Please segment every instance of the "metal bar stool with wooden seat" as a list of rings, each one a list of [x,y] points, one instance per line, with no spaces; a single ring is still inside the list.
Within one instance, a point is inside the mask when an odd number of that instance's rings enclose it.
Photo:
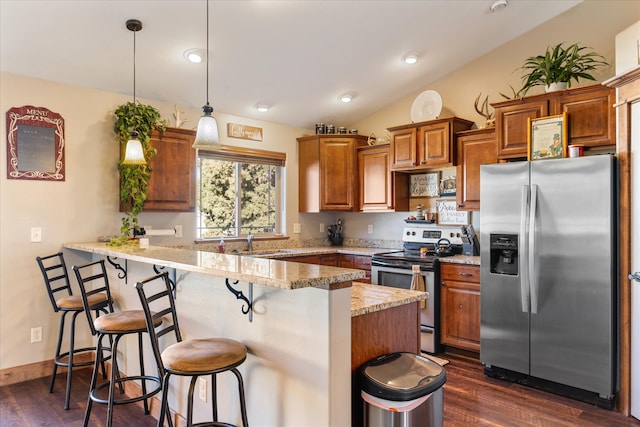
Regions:
[[[147,330],[145,315],[142,310],[111,311],[92,320],[89,309],[90,298],[97,293],[104,292],[111,294],[104,259],[73,268],[81,291],[84,310],[88,317],[93,335],[97,335],[97,349],[103,349],[102,340],[107,336],[111,341],[111,371],[109,380],[97,386],[97,377],[98,367],[104,358],[103,351],[97,351],[90,387],[88,401],[83,424],[86,427],[89,421],[93,402],[107,404],[107,417],[106,426],[110,427],[112,423],[114,405],[127,404],[143,401],[145,414],[149,414],[149,408],[148,399],[161,391],[161,377],[159,368],[157,376],[145,375],[142,336]],[[137,334],[140,369],[140,375],[128,376],[121,376],[118,368],[117,357],[118,346],[121,338],[128,334]],[[123,384],[127,381],[139,381],[143,392],[139,395],[115,399],[115,387],[118,386],[120,393],[124,393]],[[158,384],[149,391],[147,389],[147,382]],[[107,398],[103,397],[105,388],[108,388]],[[158,319],[157,326],[162,322]]]
[[[49,392],[53,392],[58,366],[67,367],[67,378],[65,395],[64,410],[69,409],[70,394],[73,368],[93,365],[93,360],[78,362],[74,361],[74,356],[83,353],[95,351],[95,347],[75,348],[75,331],[77,316],[84,312],[82,298],[73,294],[63,253],[60,252],[52,255],[35,258],[41,271],[54,312],[61,312],[58,337],[55,354],[53,370],[51,378]],[[106,308],[111,306],[111,298],[110,293],[94,293],[87,301],[89,309],[96,312],[96,318],[100,312],[107,312]],[[65,330],[66,318],[70,313],[71,319],[69,333],[69,350],[61,353],[63,338]],[[102,375],[106,377],[106,371],[102,363]]]
[[[226,371],[232,372],[237,377],[242,422],[244,427],[248,426],[243,380],[241,374],[236,368],[246,360],[247,350],[245,345],[235,340],[224,338],[210,338],[182,340],[171,283],[166,272],[159,274],[138,282],[136,286],[146,318],[148,332],[151,338],[152,348],[163,376],[162,404],[158,423],[159,427],[164,426],[164,414],[169,413],[168,400],[170,377],[174,375],[191,377],[188,393],[187,412],[187,426],[233,426],[227,423],[218,422],[217,406],[216,375]],[[212,416],[214,421],[193,424],[193,397],[194,389],[198,376],[211,375]],[[172,331],[177,342],[169,346],[160,353],[158,339]],[[170,319],[161,328],[157,328],[157,323],[166,316]],[[152,303],[154,311],[150,311]]]

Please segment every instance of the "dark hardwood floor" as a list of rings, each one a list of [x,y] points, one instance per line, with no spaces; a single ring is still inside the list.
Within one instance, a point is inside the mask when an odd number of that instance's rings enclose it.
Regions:
[[[482,365],[478,361],[447,354],[442,356],[451,362],[446,367],[447,381],[444,387],[444,427],[461,426],[515,426],[519,427],[532,426],[551,426],[610,427],[640,426],[640,421],[624,416],[617,412],[599,408],[593,405],[506,381],[485,376]]]
[[[448,354],[442,356],[451,361],[446,367],[447,381],[444,387],[444,427],[463,426],[551,426],[610,427],[640,426],[640,422],[617,413],[596,407],[592,405],[501,380],[488,378],[483,373],[481,364],[477,361]],[[47,377],[8,386],[0,387],[0,427],[82,426],[90,374],[89,368],[74,371],[74,383],[72,389],[70,409],[66,412],[63,408],[65,378],[63,373],[58,376],[54,393],[48,394],[49,377]],[[141,405],[120,405],[114,409],[114,426],[155,426],[155,420],[151,415],[144,415]],[[90,422],[90,426],[105,426],[106,405],[94,404]],[[266,425],[254,419],[251,427],[261,427]]]
[[[91,368],[84,368],[74,370],[70,400],[70,410],[64,410],[64,390],[66,383],[66,371],[57,376],[53,393],[49,393],[49,376],[12,385],[0,387],[0,427],[43,427],[82,426],[91,376]],[[113,426],[150,427],[155,427],[157,422],[153,416],[145,415],[141,404],[118,405],[114,409]],[[105,427],[106,419],[106,405],[93,403],[89,426]]]

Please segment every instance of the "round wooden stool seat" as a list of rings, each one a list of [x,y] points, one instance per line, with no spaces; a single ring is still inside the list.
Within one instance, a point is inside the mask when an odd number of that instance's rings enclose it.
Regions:
[[[81,296],[72,295],[66,296],[56,300],[58,307],[63,310],[72,310],[83,311],[84,309],[82,300]],[[88,302],[91,309],[97,306],[101,306],[107,303],[107,295],[103,293],[95,294],[88,296]]]
[[[162,353],[162,359],[165,369],[175,374],[205,372],[211,372],[228,369],[240,364],[246,359],[247,349],[245,345],[235,340],[224,338],[207,338],[205,339],[196,339],[178,342],[166,348]]]
[[[97,317],[94,321],[94,326],[97,331],[106,334],[115,334],[139,331],[146,331],[146,321],[144,313],[142,310],[125,310],[127,311],[115,312]],[[154,326],[159,326],[162,322],[163,319],[159,318],[154,321]]]

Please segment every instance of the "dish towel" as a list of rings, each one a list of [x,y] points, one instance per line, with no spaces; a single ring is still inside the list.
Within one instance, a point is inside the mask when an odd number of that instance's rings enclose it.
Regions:
[[[412,279],[410,287],[410,290],[414,290],[422,292],[427,292],[424,280],[420,271],[420,265],[412,265],[412,273],[413,271]],[[426,300],[421,300],[419,303],[419,309],[426,309]]]

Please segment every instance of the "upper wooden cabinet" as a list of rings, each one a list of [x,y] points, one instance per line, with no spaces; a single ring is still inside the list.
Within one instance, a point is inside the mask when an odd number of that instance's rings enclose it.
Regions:
[[[456,133],[471,128],[473,122],[455,117],[446,118],[388,128],[391,133],[391,139],[390,150],[392,171],[411,171],[453,165],[455,161],[455,154],[454,137]]]
[[[298,138],[299,180],[299,212],[339,211],[355,211],[359,207],[357,194],[358,188],[357,147],[367,146],[367,137],[362,135],[312,135]]]
[[[457,191],[456,196],[457,210],[472,210],[477,211],[480,207],[480,166],[486,164],[492,164],[497,163],[497,147],[495,133],[495,128],[491,128],[479,129],[459,132],[456,139],[457,165],[456,181]]]
[[[408,181],[408,175],[390,172],[389,149],[389,144],[369,146],[358,148],[359,188],[359,210],[366,212],[380,212],[400,210],[408,210],[409,206]]]
[[[590,86],[572,89],[491,104],[495,108],[498,154],[499,159],[527,158],[528,132],[527,119],[567,113],[568,125],[568,144],[580,144],[585,146],[585,150],[615,150],[616,141],[615,134],[615,111],[613,106],[615,102],[615,90],[598,84]]]
[[[155,157],[149,161],[152,170],[147,190],[147,199],[144,204],[143,211],[162,211],[191,212],[195,210],[195,162],[196,152],[192,147],[196,131],[177,128],[168,128],[163,132],[151,131],[151,145],[158,150]],[[126,207],[121,205],[120,210],[125,211]]]

